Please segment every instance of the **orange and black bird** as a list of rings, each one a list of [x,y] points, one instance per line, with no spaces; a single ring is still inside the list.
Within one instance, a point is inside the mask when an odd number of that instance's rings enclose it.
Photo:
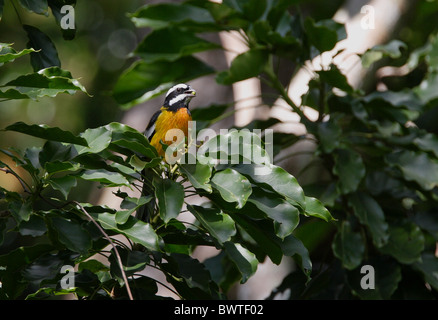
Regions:
[[[186,84],[177,84],[168,90],[163,106],[152,117],[144,133],[150,142],[158,151],[159,155],[164,156],[164,151],[160,142],[161,141],[170,145],[173,141],[166,141],[165,138],[167,131],[171,129],[179,129],[183,131],[186,138],[188,134],[188,123],[192,120],[190,112],[188,108],[192,98],[196,96],[196,91],[192,89],[192,87]]]
[[[150,142],[157,150],[159,155],[164,157],[165,153],[162,147],[161,142],[165,143],[170,145],[174,141],[166,141],[165,137],[168,130],[175,129],[180,129],[186,137],[188,136],[189,123],[192,119],[189,109],[189,103],[192,98],[196,96],[196,91],[189,85],[181,83],[176,85],[169,89],[165,97],[164,104],[152,117],[144,133]],[[144,221],[149,221],[155,205],[155,201],[151,201],[139,209],[136,217]],[[142,174],[145,179],[144,179],[142,191],[142,195],[145,196],[153,194],[153,189],[151,185],[151,181],[148,181],[148,170],[143,170]]]

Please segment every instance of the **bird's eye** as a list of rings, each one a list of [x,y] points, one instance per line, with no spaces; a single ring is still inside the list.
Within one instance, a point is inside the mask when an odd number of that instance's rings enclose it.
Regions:
[[[177,92],[179,93],[183,92],[183,88],[179,87],[178,89],[177,87]]]

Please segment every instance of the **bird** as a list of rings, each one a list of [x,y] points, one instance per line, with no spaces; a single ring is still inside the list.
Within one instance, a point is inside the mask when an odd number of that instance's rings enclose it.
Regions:
[[[189,107],[189,103],[196,95],[196,91],[190,85],[183,83],[172,86],[167,92],[163,104],[159,110],[152,116],[144,132],[151,145],[154,146],[160,156],[165,157],[165,152],[163,148],[162,142],[169,145],[174,141],[166,141],[165,137],[168,130],[174,129],[178,129],[182,131],[186,137],[188,136],[189,124],[192,119]],[[145,222],[149,222],[155,205],[155,201],[150,201],[137,210],[137,218]],[[153,194],[153,189],[149,178],[151,171],[145,168],[142,172],[143,182],[142,195],[146,197]]]
[[[189,104],[192,98],[196,96],[196,91],[189,85],[181,83],[170,88],[167,93],[163,105],[152,117],[144,133],[148,139],[151,145],[155,147],[160,156],[164,156],[165,154],[160,141],[170,144],[174,141],[166,141],[165,137],[168,130],[173,129],[181,129],[187,138],[188,133],[189,121],[193,120],[192,119],[189,109]]]

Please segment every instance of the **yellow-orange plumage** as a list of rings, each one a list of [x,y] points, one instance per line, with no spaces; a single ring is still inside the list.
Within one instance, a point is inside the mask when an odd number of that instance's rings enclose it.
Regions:
[[[188,136],[188,122],[192,120],[190,113],[187,108],[180,108],[176,111],[170,111],[166,108],[162,107],[161,112],[157,119],[155,123],[155,133],[151,139],[151,143],[158,151],[159,155],[164,156],[165,154],[161,144],[160,140],[169,145],[175,141],[166,141],[166,134],[168,130],[175,129],[179,129],[183,132],[186,137]]]

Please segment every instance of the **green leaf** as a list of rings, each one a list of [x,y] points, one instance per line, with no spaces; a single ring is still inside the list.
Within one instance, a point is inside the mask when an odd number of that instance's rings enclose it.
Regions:
[[[343,266],[347,269],[350,270],[354,269],[360,265],[364,257],[365,247],[365,242],[360,232],[353,231],[351,226],[348,221],[343,221],[332,243],[332,249],[335,256],[342,261]]]
[[[253,164],[243,164],[232,167],[237,171],[246,176],[253,182],[274,191],[283,196],[294,205],[297,205],[304,210],[305,206],[305,198],[303,190],[295,178],[281,167],[273,165],[269,165],[261,166]]]
[[[38,215],[34,214],[31,214],[29,220],[27,221],[21,221],[19,225],[19,230],[20,234],[24,236],[29,235],[35,237],[41,236],[47,232],[47,229],[46,224],[43,218]],[[1,240],[0,243],[1,245]]]
[[[197,189],[202,189],[210,193],[212,192],[212,188],[209,183],[212,172],[212,168],[210,166],[202,164],[198,162],[195,164],[181,164],[179,167],[182,173],[186,175],[192,185]]]
[[[156,150],[149,142],[145,135],[130,127],[126,125],[114,122],[109,124],[105,127],[112,132],[112,139],[111,144],[116,146],[121,147],[136,153],[139,155],[154,159],[158,157]]]
[[[47,0],[19,0],[20,5],[24,8],[26,9],[30,12],[35,12],[33,13],[48,15],[48,5]]]
[[[269,192],[267,192],[260,188],[253,188],[253,191],[247,202],[253,203],[258,209],[262,211],[270,218],[274,221],[275,234],[282,239],[291,234],[297,226],[299,222],[299,210],[294,206],[285,200]]]
[[[410,264],[421,260],[421,252],[423,252],[425,244],[425,238],[422,232],[418,226],[409,222],[406,222],[395,225],[389,225],[388,231],[389,235],[388,241],[381,249],[380,247],[381,252],[391,255],[401,263],[404,264]]]
[[[308,280],[310,280],[310,274],[312,270],[312,263],[310,259],[309,252],[300,239],[297,238],[293,235],[288,235],[283,241],[281,245],[282,250],[285,256],[290,256],[295,258],[295,260],[306,275]]]
[[[12,48],[12,44],[0,43],[0,66],[1,66],[5,63],[13,61],[17,58],[35,51],[34,49],[25,49],[19,52],[18,52]]]
[[[228,242],[224,243],[225,252],[235,264],[241,273],[242,277],[241,283],[244,283],[257,271],[258,261],[253,253],[238,243]]]
[[[50,67],[61,67],[61,63],[59,59],[57,51],[55,46],[49,37],[45,33],[41,32],[38,28],[28,25],[23,25],[24,29],[27,33],[29,40],[26,47],[35,49],[36,51],[31,53],[31,63],[33,68],[35,72]],[[46,2],[46,11],[47,9],[47,0]]]
[[[80,84],[78,80],[72,78],[70,73],[57,67],[52,67],[40,70],[36,73],[29,74],[20,76],[2,86],[3,87],[13,87],[2,93],[5,95],[7,94],[15,99],[24,98],[38,99],[45,96],[54,97],[60,93],[66,93],[73,94],[78,91],[81,91],[87,93],[84,87]]]
[[[132,276],[136,272],[143,270],[149,262],[149,256],[146,252],[138,251],[133,251],[118,247],[117,250],[122,262],[123,268],[127,276]],[[119,263],[113,249],[112,248],[111,254],[108,260],[110,263],[110,269],[111,273],[115,275],[119,280],[122,285],[123,283],[123,279]]]
[[[73,220],[56,216],[51,218],[52,225],[58,234],[60,242],[64,244],[67,248],[75,252],[78,252],[82,254],[86,254],[91,247],[92,243],[91,238],[88,232],[77,222]]]
[[[86,180],[92,181],[96,181],[109,186],[129,186],[129,181],[121,174],[116,172],[112,172],[104,170],[85,170],[85,171],[79,174],[78,177],[83,179]]]
[[[358,218],[360,222],[368,227],[371,233],[374,244],[378,247],[382,247],[386,243],[388,239],[388,225],[385,220],[385,216],[383,211],[378,203],[371,197],[367,194],[362,192],[357,192],[350,195],[348,200],[349,204],[353,209],[354,213]]]
[[[385,57],[389,57],[393,59],[399,58],[402,54],[401,49],[407,50],[407,45],[399,40],[391,40],[389,43],[381,45],[377,45],[369,49],[362,55],[361,60],[363,68],[368,68],[375,62],[380,60]]]
[[[327,222],[334,220],[335,220],[330,213],[318,199],[311,197],[307,197],[306,195],[305,200],[305,215],[310,216],[316,217],[317,218],[322,219]]]
[[[421,260],[413,264],[413,267],[418,270],[423,274],[425,282],[427,282],[430,286],[436,290],[438,290],[438,258],[432,253],[426,253],[426,252],[421,255]]]
[[[413,140],[413,143],[420,149],[424,151],[428,151],[432,152],[438,159],[438,138],[435,134],[431,133],[427,133],[427,134],[417,137]]]
[[[15,219],[16,221],[20,223],[22,221],[28,221],[31,215],[32,211],[32,206],[30,202],[23,202],[25,203],[17,202],[10,202],[9,205],[9,209],[12,215]]]
[[[60,191],[66,200],[67,200],[70,190],[77,185],[77,182],[75,177],[66,175],[68,176],[66,176],[58,178],[52,178],[48,181],[52,188]]]
[[[167,3],[162,3],[160,4],[146,5],[142,7],[133,14],[129,15],[131,19],[137,27],[150,27],[156,29],[167,27],[173,25],[190,29],[194,29],[199,31],[216,30],[218,29],[215,21],[207,10],[187,4]]]
[[[353,87],[349,84],[347,79],[345,75],[341,72],[337,66],[331,63],[330,68],[331,69],[325,70],[317,71],[318,75],[319,75],[321,80],[331,86],[339,89],[345,92],[349,93],[353,93],[354,91]]]
[[[327,51],[332,50],[335,46],[337,42],[346,38],[346,32],[345,28],[343,24],[338,23],[331,19],[323,20],[316,22],[310,17],[307,17],[304,23],[304,26],[311,44],[315,46],[321,53]]]
[[[350,193],[356,191],[360,183],[364,177],[366,173],[365,167],[363,163],[361,155],[353,150],[349,149],[338,149],[335,155],[335,165],[333,168],[333,173],[339,177],[337,188],[343,194]]]
[[[182,57],[189,56],[198,52],[220,48],[220,46],[195,36],[192,32],[177,28],[171,27],[152,31],[138,46],[134,53],[142,58],[142,60],[149,63],[161,60],[174,61]],[[166,42],[162,40],[166,38]]]
[[[219,244],[223,245],[225,242],[230,241],[232,236],[236,234],[235,224],[231,217],[220,210],[216,208],[206,208],[199,206],[193,205],[188,205],[187,208],[196,218],[201,224],[210,234],[213,238],[217,240]]]
[[[83,146],[87,146],[87,141],[80,137],[75,136],[71,132],[63,130],[57,127],[50,127],[46,125],[29,125],[22,122],[17,122],[8,126],[5,130],[13,131],[22,133],[30,135],[36,137],[48,140],[61,142],[81,145]]]
[[[221,135],[216,135],[207,141],[198,149],[197,158],[200,163],[205,164],[214,165],[224,160],[228,161],[232,164],[237,164],[241,163],[248,164],[252,163],[261,164],[268,164],[271,162],[269,154],[263,148],[263,142],[260,137],[260,136],[246,128],[245,129],[237,130],[233,128],[227,134]],[[261,166],[263,167],[256,167],[255,172],[258,174],[265,174],[264,170],[269,172],[270,168]]]
[[[239,81],[258,76],[264,69],[266,64],[268,60],[268,55],[267,51],[262,50],[258,49],[251,49],[237,56],[231,63],[229,70],[219,73],[216,78],[217,82],[221,84],[228,85]]]
[[[252,191],[251,185],[247,178],[243,176],[236,171],[230,168],[229,168],[222,171],[216,172],[211,180],[211,184],[213,188],[217,190],[225,201],[230,202],[237,202],[236,208],[242,208],[245,204]]]
[[[138,243],[146,247],[147,249],[155,251],[159,251],[159,239],[157,235],[151,225],[130,216],[125,224],[117,224],[115,215],[107,212],[103,212],[101,213],[90,213],[102,226],[103,228],[114,231],[120,233],[124,235],[136,243]]]
[[[171,87],[174,83],[185,82],[212,73],[214,70],[209,66],[194,57],[183,57],[174,61],[156,61],[152,63],[148,63],[141,60],[137,61],[120,76],[114,88],[113,95],[116,100],[125,110],[135,105],[149,100],[163,93]]]
[[[257,220],[249,218],[247,215],[243,215],[239,212],[234,213],[230,212],[228,213],[237,224],[253,239],[257,246],[264,254],[268,255],[272,262],[278,265],[281,261],[283,256],[283,252],[281,246],[281,240],[274,233],[272,223],[266,220]]]
[[[427,154],[413,151],[404,150],[402,151],[395,152],[386,156],[386,161],[389,165],[394,166],[400,169],[403,175],[406,180],[416,182],[419,186],[425,190],[430,190],[437,186],[438,182],[438,160],[429,158]]]
[[[111,131],[107,130],[107,128],[103,127],[96,128],[88,129],[79,135],[80,137],[86,141],[85,147],[76,146],[76,151],[77,149],[78,154],[91,153],[98,153],[107,148],[111,141],[112,136]]]
[[[153,185],[155,189],[155,196],[157,196],[160,215],[164,222],[168,223],[170,219],[177,217],[181,211],[184,201],[184,188],[181,184],[170,179],[163,179],[159,178],[153,180]]]

